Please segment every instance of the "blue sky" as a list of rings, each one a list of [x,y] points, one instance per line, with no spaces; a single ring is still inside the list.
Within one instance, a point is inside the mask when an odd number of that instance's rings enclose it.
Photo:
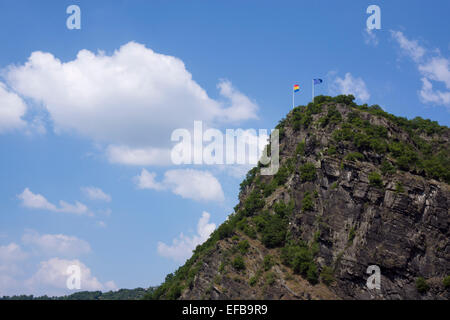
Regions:
[[[322,78],[324,83],[315,87],[317,94],[354,93],[359,103],[378,104],[393,114],[410,118],[421,116],[450,126],[450,89],[448,1],[359,1],[281,1],[17,1],[0,3],[0,38],[3,44],[0,54],[0,232],[0,295],[18,293],[65,294],[66,266],[78,262],[83,272],[82,290],[143,287],[158,284],[182,263],[192,246],[204,240],[214,227],[223,222],[236,204],[239,186],[246,168],[208,165],[176,166],[164,160],[171,147],[170,132],[182,126],[192,130],[194,120],[202,120],[206,125],[223,131],[228,128],[272,128],[292,107],[292,84],[298,83],[302,89],[296,95],[296,104],[307,104],[311,99],[311,78]],[[366,31],[366,9],[371,3],[381,7],[381,30]],[[81,30],[68,30],[66,9],[71,3],[81,7]],[[49,274],[60,275],[51,280]]]

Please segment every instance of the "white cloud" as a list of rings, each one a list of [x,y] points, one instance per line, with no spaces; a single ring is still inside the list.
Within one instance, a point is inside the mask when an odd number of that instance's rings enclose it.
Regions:
[[[443,92],[439,90],[433,90],[433,86],[431,82],[425,77],[421,78],[422,83],[422,87],[419,93],[421,100],[425,103],[434,103],[434,104],[450,106],[450,91]]]
[[[391,36],[396,40],[403,52],[405,54],[415,61],[417,62],[421,60],[421,58],[425,55],[426,51],[423,47],[419,45],[418,41],[414,40],[411,40],[407,39],[401,31],[395,31],[391,30]]]
[[[172,259],[178,262],[183,262],[191,256],[194,249],[208,239],[211,233],[215,230],[216,226],[214,223],[209,223],[210,215],[208,212],[203,212],[202,217],[199,219],[197,227],[197,234],[192,236],[193,237],[185,236],[182,232],[178,238],[173,239],[172,245],[168,245],[162,242],[158,242],[157,250],[160,255],[164,257]]]
[[[58,234],[47,234],[41,235],[35,231],[29,230],[22,237],[24,247],[32,251],[24,252],[20,246],[15,243],[11,243],[7,245],[0,246],[0,296],[7,295],[27,294],[55,296],[73,293],[73,290],[68,290],[66,284],[69,277],[67,268],[72,265],[76,265],[80,267],[81,275],[81,290],[100,290],[104,291],[115,290],[118,288],[113,281],[109,281],[102,283],[92,275],[91,270],[78,259],[68,260],[58,257],[53,257],[49,259],[45,256],[54,255],[69,257],[91,252],[91,249],[88,243],[75,237]],[[33,271],[24,266],[30,266],[33,262],[32,257],[36,258],[40,258],[44,257],[44,261],[41,260],[37,268]]]
[[[73,204],[70,204],[64,201],[60,200],[59,203],[59,207],[49,202],[45,197],[40,194],[35,194],[28,189],[30,188],[26,188],[18,197],[22,202],[22,206],[32,209],[41,209],[56,212],[71,213],[80,215],[85,214],[90,215],[92,214],[85,205],[77,201]]]
[[[90,186],[88,187],[82,187],[81,189],[82,191],[89,199],[94,200],[98,200],[107,202],[111,202],[112,199],[110,195],[105,193],[102,189],[95,187]]]
[[[141,189],[146,189],[161,190],[165,189],[165,187],[162,183],[156,182],[155,177],[156,179],[156,173],[151,173],[146,170],[147,169],[142,169],[141,174],[135,177],[135,182],[138,188]]]
[[[40,234],[35,231],[29,230],[23,235],[22,240],[24,244],[36,250],[40,254],[51,256],[78,257],[77,256],[91,252],[91,248],[88,242],[85,241],[76,237],[62,234]]]
[[[0,274],[8,271],[9,272],[14,271],[15,268],[15,264],[20,262],[26,259],[28,255],[22,250],[20,246],[15,243],[11,243],[7,245],[0,246]]]
[[[240,121],[244,119],[257,119],[256,113],[258,109],[257,103],[251,101],[248,97],[243,94],[235,89],[232,85],[230,81],[226,80],[221,80],[217,86],[220,90],[221,95],[226,98],[230,101],[230,106],[226,109],[222,109],[222,119],[229,121],[235,122]]]
[[[155,179],[157,174],[148,172],[146,169],[142,169],[141,174],[135,177],[135,182],[139,189],[145,189],[162,190],[169,189],[174,193],[184,198],[191,199],[198,201],[224,201],[224,194],[220,183],[210,172],[191,169],[180,169],[165,171],[163,182],[157,182]]]
[[[365,82],[361,78],[357,78],[353,77],[350,73],[346,73],[344,78],[336,77],[333,82],[331,89],[334,93],[339,94],[352,94],[358,99],[364,102],[370,98],[370,94],[367,88]]]
[[[375,46],[375,47],[378,45],[379,41],[377,36],[374,30],[366,28],[363,33],[364,38],[364,42],[368,45]]]
[[[50,53],[34,51],[24,65],[10,66],[6,74],[7,83],[18,93],[43,104],[48,111],[57,131],[74,132],[108,145],[107,154],[111,162],[130,164],[159,164],[163,160],[168,160],[167,151],[171,144],[170,135],[174,129],[191,127],[194,120],[202,120],[209,123],[233,122],[256,118],[257,105],[233,87],[229,81],[219,81],[218,88],[223,101],[210,98],[204,89],[194,80],[182,61],[175,57],[157,53],[139,43],[129,42],[110,55],[100,52],[96,54],[87,50],[81,50],[73,61],[62,62]]]
[[[124,145],[109,145],[106,150],[107,157],[109,162],[113,163],[129,165],[137,165],[141,166],[148,165],[163,165],[171,163],[170,156],[171,149],[167,148],[139,147],[131,147]]]
[[[20,129],[26,127],[26,122],[21,118],[25,115],[27,108],[25,104],[21,98],[15,93],[8,91],[4,83],[0,82],[0,133],[16,129]]]
[[[15,243],[11,243],[9,244],[0,246],[0,297],[4,295],[8,294],[9,290],[19,287],[20,285],[16,278],[22,274],[21,265],[28,257],[28,254],[24,252],[20,246]]]
[[[428,50],[421,46],[419,44],[417,40],[410,40],[405,37],[401,31],[391,31],[391,35],[397,42],[402,50],[403,53],[412,59],[421,75],[422,87],[419,91],[419,96],[422,102],[446,106],[450,108],[450,60],[441,56],[439,50]],[[434,88],[435,83],[442,83],[445,87],[446,91],[442,91]],[[430,55],[434,53],[434,57]]]
[[[449,60],[445,58],[441,57],[434,57],[425,63],[418,66],[419,71],[425,76],[429,79],[435,81],[444,83],[447,89],[450,89],[450,75]]]
[[[32,277],[25,281],[25,284],[29,291],[37,295],[41,295],[45,294],[50,295],[59,295],[71,293],[67,288],[66,283],[69,276],[67,272],[69,266],[74,265],[80,266],[81,274],[81,291],[94,291],[98,290],[105,291],[112,290],[117,288],[113,281],[109,281],[103,284],[95,277],[91,274],[91,270],[78,259],[68,260],[57,258],[53,258],[42,262],[41,262],[38,270]]]

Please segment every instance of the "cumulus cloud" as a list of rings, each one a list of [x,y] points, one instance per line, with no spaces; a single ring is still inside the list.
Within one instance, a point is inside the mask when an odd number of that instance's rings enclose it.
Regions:
[[[54,258],[41,262],[36,273],[26,280],[25,284],[29,291],[34,293],[36,295],[60,295],[70,293],[70,292],[67,288],[67,279],[69,278],[68,267],[74,265],[79,267],[81,272],[81,291],[95,291],[99,290],[104,291],[114,290],[118,287],[111,280],[103,284],[95,277],[91,274],[91,270],[87,266],[77,259],[71,260],[56,258]]]
[[[344,78],[336,77],[333,82],[331,89],[334,93],[339,94],[352,94],[358,99],[364,102],[370,99],[370,94],[368,90],[364,81],[360,78],[353,77],[350,73],[346,73]]]
[[[32,248],[39,254],[50,256],[76,257],[91,252],[91,248],[88,242],[73,236],[70,236],[62,234],[40,234],[37,232],[29,229],[22,237],[22,242],[26,245]]]
[[[131,147],[124,145],[109,145],[106,149],[106,154],[109,162],[119,164],[144,166],[145,165],[163,165],[170,164],[170,148],[137,147]]]
[[[161,190],[165,189],[165,186],[161,183],[160,183],[155,180],[156,176],[156,173],[151,173],[146,170],[147,169],[142,169],[141,174],[135,177],[135,182],[138,188],[141,189],[146,189]]]
[[[25,115],[27,108],[24,102],[17,94],[12,92],[7,89],[4,83],[0,82],[0,133],[16,129],[20,129],[26,127],[26,123],[23,119],[24,114]]]
[[[425,55],[426,51],[422,46],[420,46],[417,40],[411,40],[407,39],[401,31],[395,31],[391,30],[391,35],[397,42],[402,50],[402,52],[408,56],[412,59],[417,62],[421,60],[424,55]]]
[[[94,200],[98,200],[107,202],[111,202],[112,199],[110,195],[105,193],[102,189],[95,187],[90,186],[88,187],[82,187],[81,189],[82,191],[89,199]]]
[[[85,241],[74,237],[61,234],[41,234],[32,230],[27,230],[22,238],[23,248],[16,243],[0,246],[0,296],[7,295],[26,294],[55,296],[73,293],[73,290],[67,289],[67,281],[69,278],[68,267],[74,265],[79,267],[81,272],[81,290],[99,290],[103,291],[116,290],[117,287],[113,281],[108,281],[103,283],[93,276],[90,269],[78,259],[65,259],[60,256],[68,258],[91,252],[91,246]],[[26,265],[31,266],[37,257],[40,261],[35,270],[23,267]],[[54,256],[50,259],[49,260],[49,256]]]
[[[17,196],[21,200],[24,207],[32,209],[40,209],[55,212],[71,213],[80,215],[84,214],[91,215],[91,213],[85,205],[77,201],[73,204],[68,203],[62,200],[59,201],[59,207],[49,202],[45,197],[40,194],[35,194],[26,187],[23,192]]]
[[[160,255],[164,257],[169,258],[177,262],[183,262],[191,256],[194,249],[208,239],[211,233],[215,230],[216,226],[214,223],[209,223],[210,215],[208,212],[203,212],[201,217],[198,222],[197,227],[197,234],[192,236],[193,237],[185,236],[182,232],[178,238],[173,239],[172,244],[168,245],[162,242],[158,242],[157,250]]]
[[[6,74],[6,78],[11,87],[20,94],[43,104],[49,113],[57,131],[66,132],[75,132],[98,142],[103,142],[108,145],[107,152],[111,162],[130,164],[158,164],[167,154],[170,144],[170,135],[173,129],[191,127],[194,120],[202,120],[211,123],[233,122],[256,118],[257,105],[225,80],[220,81],[218,85],[221,100],[212,99],[200,85],[194,81],[191,74],[186,68],[182,60],[172,56],[157,53],[141,44],[132,42],[124,45],[109,56],[102,52],[95,53],[82,49],[73,61],[63,62],[50,53],[34,51],[24,65],[10,66]]]
[[[22,274],[21,264],[28,258],[28,254],[22,250],[22,249],[17,243],[11,243],[7,245],[0,245],[0,297],[8,293],[12,289],[20,287],[20,283],[16,278]]]
[[[441,56],[439,50],[428,50],[419,44],[418,40],[410,40],[401,31],[390,31],[393,38],[398,44],[403,54],[409,57],[415,64],[421,76],[422,87],[419,91],[419,96],[422,102],[445,106],[450,109],[450,63],[449,59]],[[439,83],[443,85],[445,89],[441,90],[434,88],[434,85]]]
[[[224,201],[224,194],[220,183],[210,172],[191,169],[179,169],[166,171],[164,175],[164,179],[160,182],[155,181],[156,173],[149,173],[146,169],[142,169],[141,174],[135,177],[135,182],[138,188],[142,189],[165,190],[167,189],[171,191],[175,194],[187,199],[192,199],[198,201]]]
[[[16,263],[18,263],[26,259],[28,255],[22,249],[18,244],[14,243],[9,244],[0,246],[0,274],[6,272],[10,272],[14,271]]]

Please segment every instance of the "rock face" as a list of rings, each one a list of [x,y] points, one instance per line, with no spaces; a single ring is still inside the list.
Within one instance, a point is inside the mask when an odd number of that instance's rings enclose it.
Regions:
[[[450,189],[445,171],[450,168],[448,158],[440,160],[441,176],[429,177],[430,171],[425,167],[432,154],[449,152],[449,128],[435,126],[436,130],[408,129],[393,117],[373,108],[357,106],[352,102],[337,103],[336,98],[320,97],[316,103],[291,111],[278,127],[281,132],[280,153],[282,177],[260,176],[258,167],[251,171],[241,186],[240,201],[233,214],[194,255],[174,276],[161,286],[158,298],[207,299],[448,299],[450,295],[444,280],[450,273],[449,219]],[[270,223],[262,226],[260,216],[271,217],[281,212],[275,206],[280,203],[286,204],[288,213],[277,221],[284,221],[285,230],[270,234]],[[289,258],[286,247],[301,243],[311,255],[309,267],[302,267],[302,253]],[[381,289],[369,289],[366,283],[369,276],[366,269],[373,264],[380,268]],[[408,145],[416,153],[406,168],[395,148],[398,144]],[[357,132],[369,133],[379,129],[383,138],[375,137],[367,148],[356,140]],[[363,122],[353,122],[349,126],[352,134],[343,139],[338,137],[355,116]],[[417,143],[419,138],[434,151],[425,153]],[[260,206],[249,204],[251,196],[262,200]],[[270,236],[283,235],[279,241],[271,242]],[[244,266],[239,266],[237,256],[242,257]],[[308,177],[305,164],[310,164]],[[386,144],[386,148],[375,146]],[[422,279],[426,285],[419,285]],[[275,185],[271,191],[268,186]]]

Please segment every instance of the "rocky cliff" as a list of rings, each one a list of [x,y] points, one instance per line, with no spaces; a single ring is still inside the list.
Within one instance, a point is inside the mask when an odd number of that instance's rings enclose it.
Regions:
[[[280,169],[274,177],[260,175],[261,164],[250,171],[241,185],[239,203],[226,222],[219,227],[204,244],[198,247],[191,258],[173,274],[168,275],[166,280],[150,298],[167,299],[179,298],[184,299],[448,299],[450,283],[449,211],[450,203],[450,129],[420,118],[409,120],[386,113],[379,106],[356,105],[352,96],[325,97],[321,96],[307,106],[300,106],[291,111],[277,126],[280,132]],[[381,275],[380,289],[369,289],[366,284],[368,277],[367,268],[372,265],[379,266]]]

